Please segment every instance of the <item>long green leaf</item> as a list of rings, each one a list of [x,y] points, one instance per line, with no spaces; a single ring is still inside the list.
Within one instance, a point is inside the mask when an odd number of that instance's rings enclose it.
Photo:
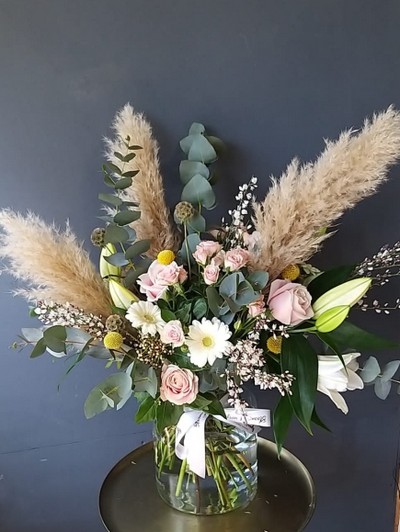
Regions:
[[[317,354],[305,338],[299,335],[293,335],[288,338],[284,338],[282,346],[281,362],[282,370],[290,372],[295,378],[291,388],[290,401],[297,418],[310,434],[312,434],[311,425],[311,419],[314,408],[317,387],[318,373],[318,361]]]
[[[275,440],[277,447],[279,456],[283,447],[283,444],[287,434],[291,421],[293,417],[293,409],[290,401],[289,396],[285,395],[286,396],[282,396],[278,404],[275,409],[273,416],[273,428]]]
[[[378,349],[400,348],[400,343],[391,341],[364,330],[360,328],[348,321],[345,321],[335,330],[329,333],[329,336],[340,349],[352,348],[361,351],[366,350],[370,351]]]

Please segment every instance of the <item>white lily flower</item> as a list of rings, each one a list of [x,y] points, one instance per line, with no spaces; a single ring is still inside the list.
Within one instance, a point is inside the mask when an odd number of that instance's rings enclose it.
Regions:
[[[356,358],[360,357],[360,353],[351,353],[349,354],[344,354],[343,357],[347,370],[344,367],[338,356],[318,356],[318,379],[317,390],[327,395],[343,413],[348,414],[348,407],[345,401],[339,392],[351,391],[357,389],[364,389],[364,384],[360,376],[355,372],[360,368]]]

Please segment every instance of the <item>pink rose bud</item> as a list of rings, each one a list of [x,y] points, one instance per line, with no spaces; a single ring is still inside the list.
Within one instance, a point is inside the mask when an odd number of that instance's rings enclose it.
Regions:
[[[183,346],[185,338],[181,323],[179,320],[173,320],[166,323],[166,324],[163,328],[160,333],[160,338],[163,343],[167,344],[171,344],[175,347]]]
[[[224,266],[227,270],[233,271],[237,271],[244,267],[248,262],[250,257],[250,253],[246,250],[238,247],[230,250],[225,253]]]
[[[264,296],[261,294],[257,300],[253,302],[248,305],[248,312],[251,317],[255,317],[260,315],[261,314],[265,311],[265,307]]]
[[[211,260],[210,264],[211,264],[214,266],[222,267],[224,263],[225,257],[225,252],[222,250],[220,250]]]
[[[277,279],[271,283],[270,291],[267,303],[274,318],[286,325],[296,325],[303,321],[313,317],[314,313],[311,306],[311,295],[303,285],[285,280]]]
[[[203,274],[203,276],[205,284],[210,285],[215,284],[217,281],[219,276],[220,268],[211,264],[205,267]]]
[[[160,397],[162,401],[168,401],[173,404],[179,405],[190,404],[195,400],[198,393],[198,377],[188,369],[181,368],[175,365],[169,364],[171,365],[164,365],[162,370],[161,377]]]
[[[208,259],[212,257],[218,253],[221,249],[221,245],[217,242],[213,241],[202,241],[197,245],[196,250],[193,254],[193,256],[197,262],[203,265],[207,263]]]

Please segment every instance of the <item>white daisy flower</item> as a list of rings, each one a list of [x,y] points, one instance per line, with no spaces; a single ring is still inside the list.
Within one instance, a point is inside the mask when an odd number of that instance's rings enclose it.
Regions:
[[[162,330],[165,324],[164,320],[162,319],[159,307],[148,301],[139,301],[131,304],[127,310],[126,317],[131,323],[134,328],[141,329],[142,334],[146,335],[147,334],[153,336]]]
[[[227,349],[231,345],[228,340],[232,334],[228,326],[216,318],[211,321],[204,318],[200,321],[194,320],[189,328],[188,336],[185,343],[189,349],[188,355],[192,363],[199,367],[204,367],[208,362],[211,366],[217,358],[222,358]]]

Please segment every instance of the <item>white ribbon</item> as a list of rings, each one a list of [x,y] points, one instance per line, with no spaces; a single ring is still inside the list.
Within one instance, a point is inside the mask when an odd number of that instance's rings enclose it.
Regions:
[[[178,458],[182,460],[186,459],[189,469],[200,477],[205,478],[206,471],[205,462],[205,423],[209,415],[202,411],[189,409],[183,413],[178,422],[176,428],[175,453]],[[243,413],[235,411],[235,409],[225,408],[226,419],[221,416],[212,416],[223,422],[244,430],[250,433],[257,433],[261,427],[270,427],[270,411],[265,409],[255,409],[247,408]]]

